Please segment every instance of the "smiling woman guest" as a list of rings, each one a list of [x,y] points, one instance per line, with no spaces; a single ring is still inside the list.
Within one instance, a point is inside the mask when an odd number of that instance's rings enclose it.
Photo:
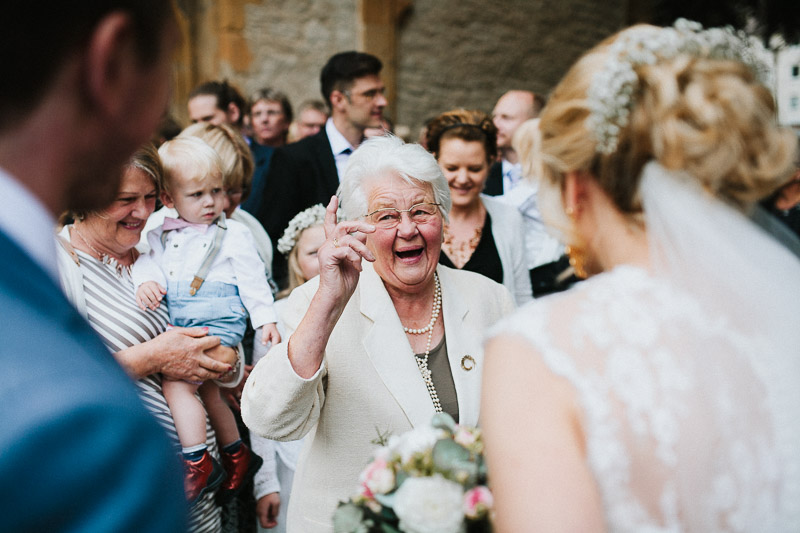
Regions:
[[[135,302],[131,268],[139,253],[136,248],[146,221],[153,211],[163,177],[163,168],[158,154],[150,144],[135,153],[125,166],[116,199],[103,210],[72,213],[76,223],[64,227],[59,234],[59,273],[65,294],[96,331],[117,361],[136,382],[143,402],[165,429],[175,444],[176,457],[179,450],[175,424],[163,394],[163,379],[201,381],[218,378],[231,367],[220,361],[235,355],[231,349],[220,345],[219,337],[207,336],[203,328],[173,328],[167,332],[168,316],[164,306],[154,311],[142,311]],[[214,503],[213,494],[209,493],[191,506],[190,531],[212,531],[220,529],[220,510]],[[215,435],[206,416],[203,433],[210,453],[218,457]]]
[[[289,508],[288,530],[308,532],[329,532],[337,502],[350,496],[360,471],[368,461],[377,434],[400,434],[416,426],[428,424],[435,413],[443,410],[465,425],[477,423],[483,355],[480,342],[486,328],[512,309],[513,303],[507,289],[485,277],[439,265],[443,229],[451,203],[448,185],[433,156],[420,146],[388,136],[367,140],[350,158],[339,190],[346,220],[336,224],[337,197],[332,198],[327,208],[325,224],[326,242],[317,250],[321,274],[292,292],[284,316],[289,340],[277,345],[257,364],[245,386],[242,405],[243,419],[252,430],[268,438],[283,440],[299,439],[316,428],[306,441],[298,465]]]
[[[480,111],[458,109],[441,114],[432,121],[428,128],[427,146],[436,157],[450,188],[452,203],[449,220],[444,226],[443,252],[439,261],[447,266],[479,273],[505,285],[514,296],[517,304],[522,304],[532,299],[532,295],[524,237],[524,222],[519,212],[496,198],[482,194],[492,164],[496,157],[497,129],[489,116]]]

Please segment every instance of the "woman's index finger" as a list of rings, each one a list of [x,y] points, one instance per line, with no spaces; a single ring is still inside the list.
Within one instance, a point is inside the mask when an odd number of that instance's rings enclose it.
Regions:
[[[326,238],[329,238],[335,228],[337,219],[336,215],[338,207],[338,196],[333,195],[330,200],[326,208],[326,211],[324,225],[324,229]]]

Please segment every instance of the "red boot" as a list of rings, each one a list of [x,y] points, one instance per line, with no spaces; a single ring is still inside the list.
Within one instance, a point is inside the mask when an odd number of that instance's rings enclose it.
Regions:
[[[218,461],[205,451],[202,457],[196,461],[183,460],[185,470],[184,487],[187,499],[191,505],[201,497],[217,488],[223,481],[225,477],[225,473]]]
[[[227,478],[216,495],[216,501],[218,505],[223,506],[228,503],[255,474],[263,463],[262,458],[255,454],[242,442],[239,448],[235,453],[227,453],[223,451],[221,455],[222,462]]]

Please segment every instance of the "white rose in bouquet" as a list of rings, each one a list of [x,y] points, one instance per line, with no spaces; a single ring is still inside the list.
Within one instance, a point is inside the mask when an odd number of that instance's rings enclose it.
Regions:
[[[431,477],[409,478],[397,490],[394,501],[394,510],[398,518],[401,530],[410,533],[458,533],[464,531],[464,515],[463,511],[464,491],[461,485],[437,474]]]
[[[389,441],[389,447],[392,451],[400,456],[402,463],[407,463],[412,460],[415,454],[420,454],[429,453],[437,441],[442,438],[447,434],[442,430],[428,426],[422,426],[407,432],[400,436],[392,436]]]

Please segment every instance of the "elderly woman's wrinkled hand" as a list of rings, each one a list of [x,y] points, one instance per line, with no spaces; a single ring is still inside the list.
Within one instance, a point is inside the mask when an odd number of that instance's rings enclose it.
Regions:
[[[320,265],[320,291],[329,295],[334,299],[346,302],[355,290],[362,267],[362,259],[372,262],[376,259],[366,245],[366,234],[375,232],[375,227],[362,221],[343,221],[336,224],[336,214],[338,206],[338,198],[334,195],[326,208],[325,225],[326,241],[318,251],[318,257]]]
[[[179,380],[196,381],[202,381],[219,378],[223,373],[230,370],[231,366],[206,353],[220,348],[220,337],[208,336],[206,328],[173,328],[163,333],[151,341],[159,344],[155,349],[160,357],[161,363],[158,371],[168,378]]]

